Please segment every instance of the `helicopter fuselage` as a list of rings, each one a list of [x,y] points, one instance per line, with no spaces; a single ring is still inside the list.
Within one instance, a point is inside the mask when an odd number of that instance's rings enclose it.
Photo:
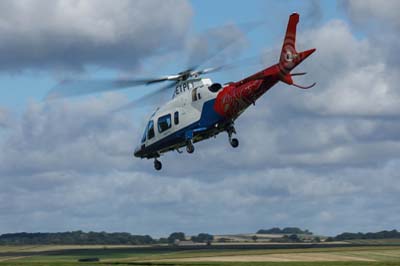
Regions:
[[[188,142],[194,143],[215,136],[221,132],[226,131],[230,134],[235,133],[233,127],[234,122],[245,109],[255,102],[258,98],[279,81],[277,76],[266,77],[262,75],[267,74],[273,68],[278,68],[274,66],[241,81],[227,84],[223,87],[218,84],[213,84],[210,79],[205,78],[189,80],[178,83],[175,90],[173,99],[157,109],[151,116],[147,125],[140,144],[135,151],[135,156],[143,158],[157,158],[163,153],[172,150],[176,150],[182,147],[187,146]],[[217,91],[213,87],[221,87]]]

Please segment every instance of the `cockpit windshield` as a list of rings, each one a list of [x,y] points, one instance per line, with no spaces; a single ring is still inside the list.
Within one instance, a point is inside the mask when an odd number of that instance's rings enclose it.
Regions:
[[[155,133],[154,132],[154,124],[153,120],[150,120],[145,130],[141,141],[142,143],[146,141],[146,139],[150,139],[154,137]]]
[[[147,132],[147,128],[149,127],[146,127],[144,131],[142,139],[141,138],[141,143],[144,143],[146,140]]]

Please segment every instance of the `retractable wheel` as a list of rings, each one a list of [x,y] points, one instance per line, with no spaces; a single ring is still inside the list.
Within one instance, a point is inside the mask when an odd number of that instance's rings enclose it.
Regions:
[[[195,148],[192,142],[190,141],[189,140],[186,147],[186,151],[190,154],[194,152]]]
[[[239,145],[239,140],[236,138],[234,138],[230,140],[230,143],[233,148],[237,148]]]
[[[158,171],[162,169],[162,163],[156,159],[154,161],[154,168]]]

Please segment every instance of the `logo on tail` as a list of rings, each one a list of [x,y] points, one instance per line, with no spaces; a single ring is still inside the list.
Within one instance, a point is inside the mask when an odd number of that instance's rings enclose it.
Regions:
[[[316,50],[312,49],[302,52],[298,53],[296,50],[296,33],[297,25],[299,21],[299,14],[294,13],[290,16],[289,20],[286,33],[282,47],[279,65],[280,65],[281,69],[284,73],[288,73]]]

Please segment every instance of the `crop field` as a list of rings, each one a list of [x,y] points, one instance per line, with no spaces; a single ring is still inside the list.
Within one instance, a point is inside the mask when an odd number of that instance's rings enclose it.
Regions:
[[[285,249],[231,250],[227,249],[215,250],[210,249],[204,250],[163,250],[156,247],[141,248],[124,246],[15,246],[0,246],[0,266],[6,265],[17,266],[41,265],[45,266],[56,265],[60,266],[67,265],[118,265],[122,266],[127,265],[161,265],[168,266],[181,265],[216,266],[220,265],[233,266],[248,266],[252,265],[259,266],[303,266],[308,265],[337,266],[363,266],[374,265],[389,266],[400,265],[400,246],[340,247]],[[83,258],[99,258],[100,262],[78,262]]]

